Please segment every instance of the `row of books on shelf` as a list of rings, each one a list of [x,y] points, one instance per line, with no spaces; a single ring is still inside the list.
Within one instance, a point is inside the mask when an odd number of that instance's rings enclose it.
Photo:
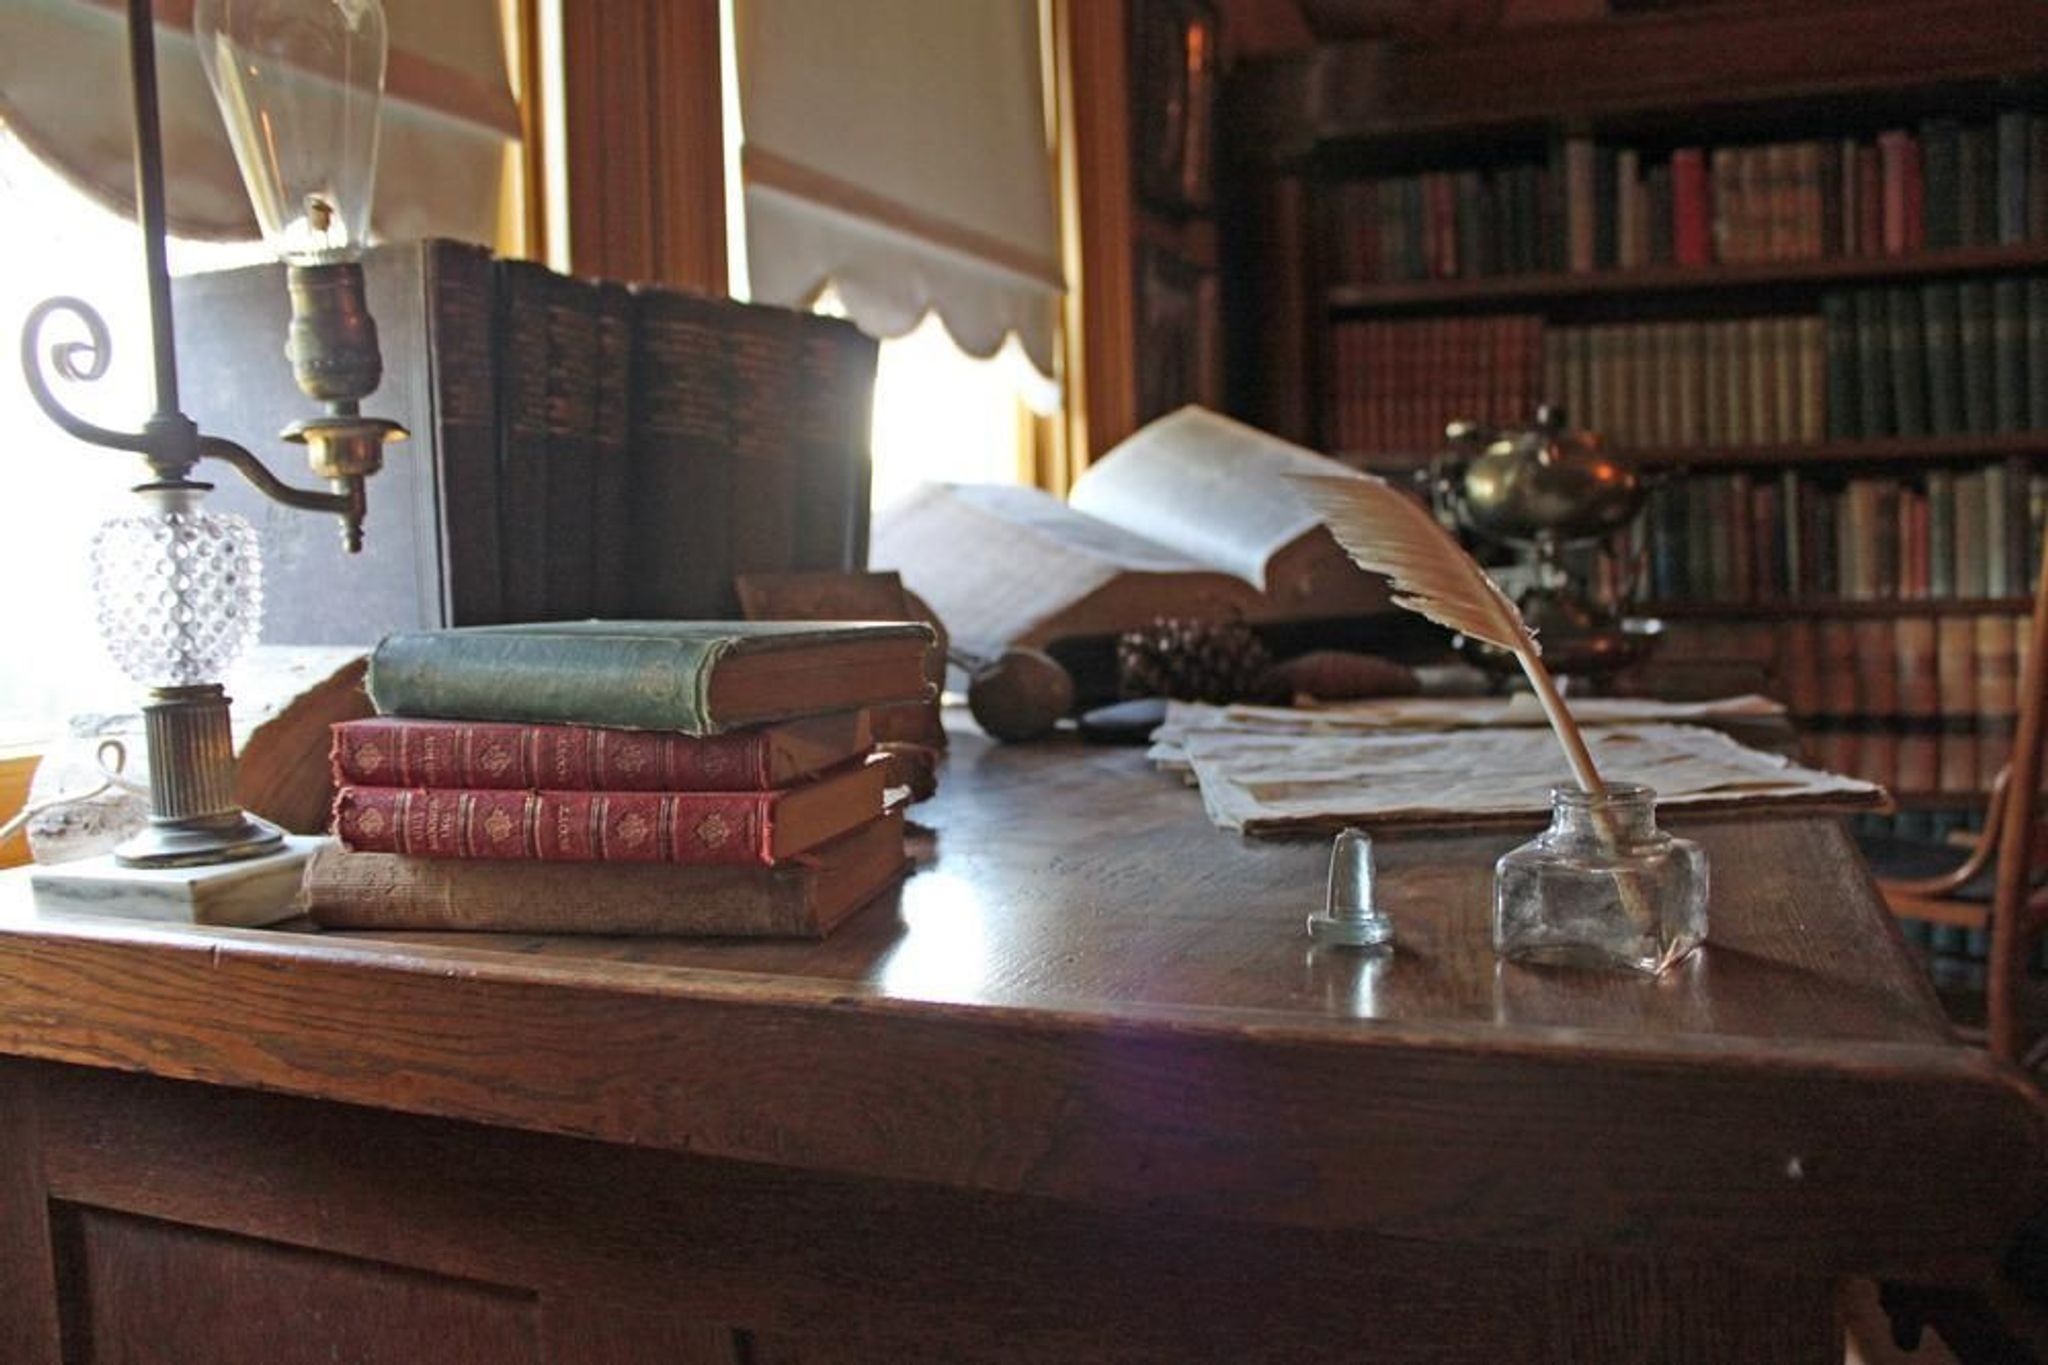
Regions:
[[[2011,109],[1987,121],[1937,118],[1863,137],[1654,150],[1573,137],[1557,141],[1547,161],[1349,181],[1334,194],[1334,276],[1342,282],[1373,283],[1851,257],[2048,241],[2048,118]]]
[[[372,657],[368,685],[379,715],[333,727],[335,847],[320,851],[304,879],[303,908],[322,927],[821,937],[904,872],[903,814],[876,746],[870,709],[924,701],[930,632],[924,626],[578,622],[507,628],[408,633],[387,638]]]
[[[1819,317],[1778,316],[1711,322],[1611,324],[1546,328],[1541,346],[1545,389],[1562,401],[1572,422],[1603,433],[1618,449],[1679,449],[1819,442],[1826,429],[1823,334]]]
[[[1328,429],[1333,449],[1344,452],[1433,451],[1441,447],[1446,422],[1462,419],[1490,423],[1526,422],[1543,399],[1543,319],[1535,314],[1346,322],[1331,328],[1331,406]]]
[[[1658,667],[1683,670],[1694,665],[1723,669],[1746,665],[1789,707],[1799,727],[1809,763],[1862,778],[1907,796],[1949,794],[1963,800],[1983,795],[2008,757],[2015,733],[2020,669],[2031,634],[2031,619],[2011,612],[1940,615],[1907,613],[1886,616],[1804,617],[1786,620],[1672,623],[1659,646]]]
[[[1330,432],[1338,449],[1369,454],[1434,450],[1446,421],[1462,417],[1526,420],[1534,390],[1563,403],[1571,419],[1627,449],[1684,450],[1883,439],[1921,439],[2048,430],[2048,275],[1980,278],[1828,293],[1818,315],[1781,314],[1728,320],[1632,322],[1557,327],[1529,314],[1344,321],[1332,327]]]
[[[307,581],[346,581],[345,593],[276,593],[267,605],[266,637],[284,643],[355,643],[384,629],[593,617],[706,618],[736,614],[731,579],[740,572],[859,568],[866,554],[870,402],[877,344],[845,321],[661,287],[577,278],[450,241],[382,245],[365,254],[366,286],[385,352],[385,381],[365,407],[411,429],[373,494],[368,528],[379,552],[349,560],[296,519],[265,515],[261,498],[226,485],[218,495],[253,515],[268,561]],[[274,266],[187,276],[176,282],[180,367],[188,407],[205,430],[263,449],[306,405],[278,351],[286,304]]]
[[[1827,435],[1832,439],[1926,438],[2048,429],[2048,275],[1934,282],[1828,293],[1821,302],[1825,341]]]
[[[1652,490],[1644,515],[1630,532],[1623,562],[1640,565],[1641,589],[1657,600],[1748,603],[1835,598],[1856,601],[2000,598],[2027,594],[2041,571],[2041,548],[2048,525],[2048,474],[2002,460],[1968,469],[1931,469],[1918,479],[1859,477],[1831,483],[1792,472],[1704,475],[1663,483]]]

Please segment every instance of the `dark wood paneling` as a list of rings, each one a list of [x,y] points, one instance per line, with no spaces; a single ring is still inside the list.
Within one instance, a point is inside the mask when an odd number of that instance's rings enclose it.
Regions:
[[[553,1362],[732,1365],[731,1335],[708,1321],[745,1323],[753,1365],[952,1362],[1354,1361],[1454,1363],[1709,1359],[1656,1351],[1713,1347],[1719,1360],[1821,1361],[1831,1302],[1824,1284],[1649,1257],[1543,1256],[1160,1216],[1091,1213],[1042,1201],[822,1177],[71,1068],[41,1067],[54,1188],[65,1199],[129,1212],[91,1215],[96,1224],[228,1228],[241,1236],[182,1232],[185,1243],[325,1264],[405,1263],[463,1290],[468,1280],[525,1286],[537,1297]],[[281,1242],[325,1248],[329,1257],[282,1250]],[[388,1299],[382,1316],[414,1309]]]
[[[1329,43],[1309,56],[1249,67],[1231,102],[1251,141],[1283,159],[1301,155],[1317,140],[1377,140],[1399,154],[1430,155],[1429,142],[1441,135],[1481,148],[1502,129],[1545,129],[1561,121],[1596,127],[1657,127],[1698,136],[1702,113],[1729,117],[1771,102],[1800,101],[1806,117],[1827,114],[1829,97],[1853,98],[1866,110],[1882,95],[2041,73],[2048,48],[2048,6],[2032,0],[1804,0],[1795,4],[1718,7],[1466,34],[1451,42]],[[1758,135],[1800,125],[1781,110],[1749,126]],[[1671,111],[1668,118],[1640,122],[1645,111]]]
[[[62,1359],[54,1264],[42,1166],[38,1102],[31,1076],[38,1068],[0,1058],[0,1361],[10,1365],[58,1365]]]
[[[330,1365],[339,1360],[354,1365],[541,1365],[533,1302],[529,1296],[378,1265],[88,1208],[59,1206],[55,1234],[61,1248],[68,1365]]]

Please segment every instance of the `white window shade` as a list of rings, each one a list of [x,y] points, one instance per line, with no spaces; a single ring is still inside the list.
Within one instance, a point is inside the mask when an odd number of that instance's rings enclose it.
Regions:
[[[877,337],[901,336],[934,310],[964,351],[988,357],[1012,334],[1037,369],[1051,376],[1062,276],[1041,62],[1039,0],[734,0],[749,290],[755,300],[805,307],[831,285],[852,319]]]
[[[375,234],[391,239],[442,236],[487,243],[495,238],[505,140],[519,136],[518,112],[507,82],[497,0],[384,0],[390,39],[374,213]],[[6,0],[0,7],[0,115],[23,143],[85,191],[123,213],[133,213],[134,181],[125,6],[114,0]],[[158,75],[168,219],[175,234],[203,238],[254,238],[258,231],[213,97],[202,73],[191,34],[192,0],[160,0],[156,6]]]

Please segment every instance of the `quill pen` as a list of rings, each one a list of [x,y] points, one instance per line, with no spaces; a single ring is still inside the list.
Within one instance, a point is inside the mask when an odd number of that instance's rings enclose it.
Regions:
[[[1292,479],[1309,508],[1321,517],[1341,547],[1360,566],[1391,578],[1397,604],[1447,627],[1512,653],[1521,665],[1563,749],[1579,787],[1597,796],[1607,791],[1579,729],[1541,658],[1540,646],[1513,602],[1425,507],[1378,477],[1297,476]]]

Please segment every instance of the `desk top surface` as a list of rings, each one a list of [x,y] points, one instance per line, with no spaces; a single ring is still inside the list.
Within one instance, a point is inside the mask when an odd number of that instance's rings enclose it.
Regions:
[[[1499,966],[1488,945],[1491,863],[1522,835],[1429,835],[1379,842],[1381,893],[1400,934],[1391,958],[1311,949],[1302,926],[1323,895],[1328,842],[1250,842],[1209,825],[1196,794],[1126,751],[1061,742],[1007,747],[962,734],[943,772],[939,799],[912,812],[929,829],[915,874],[821,944],[227,930],[34,916],[19,885],[0,893],[0,1053],[138,1070],[716,1155],[1005,1191],[1428,1236],[1597,1241],[1654,1230],[1715,1237],[1734,1216],[1701,1208],[1702,1191],[1739,1187],[1795,1257],[1814,1256],[1817,1238],[1863,1269],[1967,1257],[2037,1181],[2045,1133],[2039,1104],[2013,1073],[1956,1044],[1838,824],[1823,819],[1726,820],[1680,827],[1709,848],[1713,879],[1709,945],[1658,980]],[[1944,1225],[1915,1207],[1907,1239],[1904,1191],[1933,1178],[1958,1191]],[[1510,1167],[1525,1167],[1527,1189],[1472,1202]]]

